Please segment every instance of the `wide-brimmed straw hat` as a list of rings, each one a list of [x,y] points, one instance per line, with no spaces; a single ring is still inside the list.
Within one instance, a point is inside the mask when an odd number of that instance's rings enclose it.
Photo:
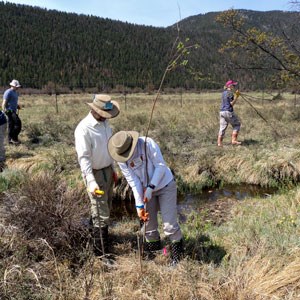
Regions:
[[[120,162],[125,162],[129,160],[133,154],[136,147],[139,136],[139,133],[135,131],[119,131],[110,138],[108,142],[108,150],[110,155],[115,161]]]
[[[109,95],[101,94],[96,94],[98,95],[94,95],[94,98],[92,103],[87,103],[90,107],[93,110],[97,113],[102,117],[108,119],[116,117],[119,114],[120,110],[119,104],[115,101],[111,100],[111,98]]]
[[[10,84],[10,86],[20,88],[18,87],[22,87],[21,86],[18,80],[13,79]]]

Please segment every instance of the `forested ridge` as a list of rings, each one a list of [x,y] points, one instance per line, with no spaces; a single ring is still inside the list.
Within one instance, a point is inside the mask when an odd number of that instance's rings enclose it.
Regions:
[[[260,88],[263,76],[264,82],[268,78],[268,74],[239,71],[230,68],[223,55],[218,50],[227,39],[229,35],[215,19],[218,13],[211,13],[190,17],[183,20],[178,24],[165,28],[138,25],[92,16],[61,12],[23,5],[0,2],[0,18],[1,22],[0,31],[1,40],[0,47],[0,63],[1,67],[0,86],[7,86],[12,78],[16,78],[26,87],[41,89],[50,82],[71,89],[81,89],[94,88],[101,89],[122,86],[128,88],[140,88],[144,89],[150,86],[157,87],[168,62],[174,41],[178,36],[184,41],[189,37],[189,44],[198,44],[199,48],[190,50],[188,68],[179,68],[171,72],[165,81],[165,87],[193,89],[206,88],[219,88],[221,83],[229,77],[239,77],[253,89]],[[278,11],[264,12],[244,11],[245,16],[255,25],[272,31],[290,27],[298,21],[298,14]],[[203,75],[201,80],[196,76],[199,72]]]

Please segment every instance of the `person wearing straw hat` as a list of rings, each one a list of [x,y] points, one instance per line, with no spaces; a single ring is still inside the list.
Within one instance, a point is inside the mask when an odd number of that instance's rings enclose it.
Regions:
[[[232,80],[230,80],[225,83],[223,94],[222,92],[222,98],[220,110],[220,126],[217,143],[218,146],[221,147],[223,146],[223,139],[226,129],[230,123],[233,129],[231,139],[231,145],[239,145],[242,143],[237,140],[241,125],[240,121],[238,117],[233,110],[233,106],[235,105],[240,94],[236,87],[238,83]]]
[[[157,216],[160,208],[163,225],[164,234],[171,240],[171,257],[173,265],[177,264],[183,256],[183,242],[181,230],[177,221],[177,188],[175,180],[170,168],[166,165],[158,145],[154,140],[148,137],[139,137],[139,133],[135,131],[119,131],[110,138],[108,142],[108,151],[112,158],[117,161],[120,168],[129,185],[132,189],[139,218],[144,222],[146,227],[145,236],[144,251],[152,254],[156,251],[161,249],[161,242],[159,233]]]
[[[18,103],[18,95],[17,91],[21,86],[18,80],[14,79],[13,79],[10,84],[10,88],[5,91],[3,95],[2,109],[5,113],[8,119],[8,138],[9,144],[17,145],[20,143],[18,137],[21,131],[22,127],[22,123],[17,112],[20,107]]]
[[[93,103],[86,103],[91,109],[87,116],[78,124],[75,130],[75,146],[83,178],[86,185],[91,205],[91,217],[93,229],[94,252],[97,257],[108,253],[108,228],[110,221],[110,214],[112,202],[113,185],[117,183],[117,175],[114,170],[113,161],[108,152],[107,145],[108,141],[112,134],[112,130],[109,123],[109,119],[117,117],[120,111],[119,104],[111,99],[110,95],[99,94],[94,96]],[[100,197],[96,194],[99,190],[105,193]]]

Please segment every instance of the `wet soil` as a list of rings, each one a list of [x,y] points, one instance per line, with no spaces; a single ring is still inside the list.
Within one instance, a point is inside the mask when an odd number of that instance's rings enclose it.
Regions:
[[[222,198],[217,200],[213,201],[202,202],[192,206],[193,205],[180,204],[179,202],[178,208],[179,220],[184,223],[186,220],[188,214],[193,210],[202,217],[203,221],[207,223],[214,224],[212,225],[218,226],[230,219],[231,215],[231,211],[235,205],[239,205],[240,201],[236,199],[232,198]]]

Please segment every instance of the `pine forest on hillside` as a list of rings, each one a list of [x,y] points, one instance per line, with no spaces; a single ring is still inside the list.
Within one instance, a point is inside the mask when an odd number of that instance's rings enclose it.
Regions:
[[[191,89],[212,89],[219,88],[228,77],[237,78],[242,82],[244,87],[252,89],[270,88],[272,83],[270,79],[272,72],[261,70],[242,70],[230,63],[227,56],[219,51],[231,33],[215,20],[219,13],[211,13],[190,17],[183,20],[178,24],[165,28],[138,25],[91,16],[68,13],[22,5],[0,2],[0,11],[1,21],[0,34],[2,42],[0,46],[0,61],[1,69],[0,86],[5,88],[12,78],[18,78],[22,83],[24,87],[40,89],[51,83],[72,90],[76,89],[85,90],[89,88],[95,88],[99,90],[121,86],[131,89],[138,88],[144,89],[148,87],[157,88],[170,57],[170,52],[177,37],[190,44],[199,44],[197,48],[191,50],[188,57],[188,68],[178,68],[169,74],[165,82],[165,87]],[[293,25],[297,24],[298,18],[297,12],[285,12],[277,11],[267,12],[241,11],[250,24],[274,33],[293,32]],[[241,62],[247,59],[247,53],[241,53],[239,58]],[[296,39],[300,35],[293,34]]]

